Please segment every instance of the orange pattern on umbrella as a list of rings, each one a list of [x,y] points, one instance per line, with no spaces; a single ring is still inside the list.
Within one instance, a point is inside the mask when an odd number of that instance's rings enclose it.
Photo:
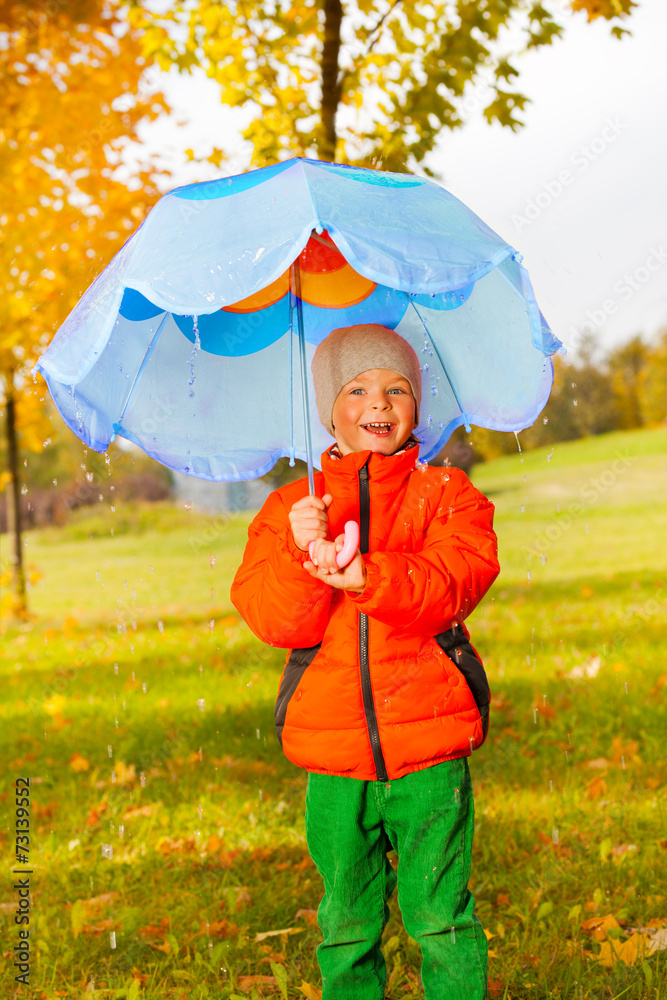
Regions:
[[[313,233],[298,259],[301,275],[301,299],[312,305],[323,308],[345,308],[361,302],[375,290],[376,283],[362,276],[351,267],[325,231],[320,235]],[[279,301],[290,289],[290,269],[269,285],[223,310],[232,313],[248,313],[268,307]]]

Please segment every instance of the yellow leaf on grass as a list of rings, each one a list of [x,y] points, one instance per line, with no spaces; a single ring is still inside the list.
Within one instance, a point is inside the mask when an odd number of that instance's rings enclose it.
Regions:
[[[255,940],[256,942],[260,942],[270,937],[285,935],[289,935],[303,932],[303,928],[296,928],[292,927],[290,928],[256,933]]]
[[[302,984],[298,987],[299,991],[303,993],[307,1000],[321,1000],[322,994],[320,989],[302,980]]]
[[[70,911],[70,918],[72,930],[74,937],[78,938],[85,924],[87,915],[84,900],[78,898],[72,905]]]
[[[494,950],[490,949],[489,949],[487,953],[488,958],[490,959],[494,959],[498,957],[496,952]]]
[[[604,967],[612,967],[616,962],[620,961],[629,966],[644,960],[646,954],[648,942],[646,936],[636,933],[624,942],[611,939],[602,942],[600,953],[594,960]]]
[[[495,937],[496,935],[488,930],[488,929],[484,928],[484,933],[487,939],[487,941]]]
[[[90,769],[90,760],[82,756],[79,752],[75,752],[70,758],[69,763],[73,771],[78,772],[84,772]]]
[[[115,770],[115,782],[121,784],[127,784],[136,780],[135,764],[127,765],[123,761],[118,761]]]

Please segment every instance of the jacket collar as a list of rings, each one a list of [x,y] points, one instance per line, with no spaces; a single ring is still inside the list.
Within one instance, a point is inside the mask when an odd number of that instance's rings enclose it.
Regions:
[[[387,456],[369,450],[354,452],[338,458],[331,457],[328,449],[321,456],[321,467],[327,487],[334,495],[352,493],[358,495],[358,472],[368,461],[369,480],[374,491],[385,492],[396,491],[415,468],[419,455],[419,449],[417,445],[401,450],[398,454]]]

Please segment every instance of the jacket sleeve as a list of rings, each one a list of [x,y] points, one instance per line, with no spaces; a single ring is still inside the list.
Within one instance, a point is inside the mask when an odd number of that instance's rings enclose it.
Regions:
[[[366,587],[359,595],[347,593],[359,611],[387,624],[412,631],[435,635],[464,620],[477,605],[498,575],[497,540],[493,528],[494,505],[471,484],[465,474],[452,470],[453,492],[447,496],[448,506],[440,506],[424,534],[422,551],[413,554],[401,552],[375,552],[364,556],[367,573]]]
[[[248,540],[241,565],[236,573],[231,590],[231,600],[250,628],[262,641],[274,646],[289,648],[306,648],[321,642],[328,621],[332,589],[309,575],[303,568],[303,563],[309,558],[294,543],[285,505],[278,492],[270,495],[262,508],[249,527]]]

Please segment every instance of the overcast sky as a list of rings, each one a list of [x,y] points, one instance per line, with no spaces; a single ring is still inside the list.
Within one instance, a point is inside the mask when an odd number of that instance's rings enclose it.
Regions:
[[[541,307],[556,334],[571,348],[576,346],[576,330],[586,325],[594,329],[604,350],[641,331],[650,337],[667,322],[667,67],[663,46],[667,33],[667,4],[662,0],[641,0],[628,24],[633,34],[620,41],[610,36],[607,22],[586,23],[584,15],[568,16],[565,38],[551,47],[524,55],[515,63],[522,73],[516,86],[533,100],[524,113],[525,127],[517,132],[486,124],[476,101],[471,99],[465,127],[445,134],[428,162],[448,188],[523,254]],[[239,134],[243,114],[220,106],[217,87],[201,73],[188,78],[171,73],[165,87],[175,112],[171,119],[148,126],[143,133],[151,149],[175,170],[175,184],[245,169],[250,159]],[[214,145],[232,154],[222,170],[185,163],[182,151],[189,147],[206,154]]]

